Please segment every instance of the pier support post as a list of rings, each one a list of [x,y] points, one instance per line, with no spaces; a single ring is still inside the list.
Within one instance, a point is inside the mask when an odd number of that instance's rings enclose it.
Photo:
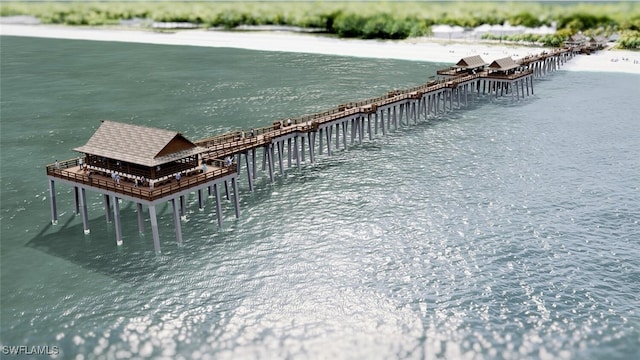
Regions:
[[[394,130],[398,131],[398,118],[397,114],[398,110],[397,111],[397,106],[394,105],[393,108],[393,120]]]
[[[257,174],[256,157],[256,148],[252,148],[251,150],[252,168],[252,176],[254,180],[257,178]]]
[[[116,236],[116,242],[117,246],[121,246],[123,243],[121,231],[120,209],[119,204],[119,199],[114,195],[112,195],[113,203],[114,221]]]
[[[256,177],[251,173],[256,170],[254,169],[252,170],[250,165],[249,158],[249,151],[245,152],[245,160],[247,171],[247,177],[249,189],[250,192],[253,192],[253,183],[252,179]]]
[[[216,206],[216,215],[219,228],[222,228],[222,223],[223,225],[222,218],[221,199],[219,190],[218,183],[214,183],[213,188]]]
[[[176,199],[172,197],[171,202],[173,211],[176,240],[178,245],[182,245],[182,234],[181,229],[180,212],[176,203]],[[182,197],[183,196],[179,197],[181,202],[182,202]]]
[[[351,124],[350,139],[350,144],[353,145],[355,140],[355,134],[356,128],[355,119],[351,118],[353,119],[350,119]]]
[[[374,134],[377,135],[378,133],[378,111],[376,111],[374,115]]]
[[[273,153],[272,149],[273,145],[272,142],[265,147],[265,152],[267,155],[268,168],[270,180],[273,184],[274,178],[274,170],[273,157]]]
[[[142,203],[136,203],[137,207],[137,211],[138,227],[139,233],[142,234],[144,233],[144,224],[143,211],[143,207]]]
[[[202,191],[203,191],[202,189],[198,189],[197,191],[198,199],[199,211],[203,211],[204,209],[204,203]]]
[[[296,166],[298,171],[300,171],[300,158],[299,149],[298,138],[297,134],[294,138],[294,156],[296,160]]]
[[[279,172],[281,176],[284,175],[283,157],[284,145],[284,141],[278,141],[277,143],[278,151],[279,171]]]
[[[318,131],[319,139],[319,143],[318,150],[319,155],[322,155],[323,151],[323,130],[321,127]]]
[[[76,215],[80,214],[80,207],[79,194],[79,190],[78,186],[74,186],[74,202],[75,206],[74,208],[74,212]]]
[[[453,111],[453,91],[455,90],[451,89],[449,91],[449,98],[450,106],[450,110]]]
[[[225,192],[225,194],[226,200],[230,200],[229,190],[228,187],[228,183],[226,179],[224,182]]]
[[[332,155],[331,150],[331,138],[332,126],[328,126],[325,130],[326,139],[327,145],[327,155],[330,156]]]
[[[86,192],[84,188],[80,188],[80,201],[82,209],[82,215],[84,234],[89,234],[90,232],[88,221],[88,214],[86,200]]]
[[[305,162],[305,138],[303,134],[300,138],[301,142],[301,161],[304,162]]]
[[[310,132],[309,131],[308,136],[309,154],[311,163],[314,163],[315,159],[314,157],[315,153],[315,132]]]
[[[180,207],[180,216],[186,216],[186,205],[185,196],[183,195],[179,197]]]
[[[161,250],[160,247],[159,235],[157,218],[156,209],[155,205],[149,205],[148,207],[150,220],[151,224],[152,235],[154,244],[154,248],[156,253],[160,253]]]
[[[50,205],[51,209],[51,219],[52,225],[56,225],[58,222],[57,208],[56,199],[55,184],[54,180],[49,180]]]
[[[291,138],[288,138],[287,141],[287,168],[291,168],[292,164],[292,145]]]
[[[109,195],[105,194],[103,195],[105,210],[105,218],[107,223],[110,223],[111,221],[111,198]]]
[[[388,107],[387,110],[387,131],[391,131],[391,107]],[[393,108],[395,114],[395,105]]]
[[[417,124],[419,115],[420,107],[420,102],[418,99],[418,103],[416,107],[416,102],[414,99],[412,102],[412,116],[414,121],[414,125]]]
[[[231,183],[233,192],[234,203],[235,213],[236,218],[240,218],[239,201],[239,193],[237,185],[236,177],[232,177],[231,179]]]
[[[342,123],[343,139],[343,146],[345,151],[347,151],[348,150],[347,145],[347,125],[348,125],[347,121],[343,121]],[[337,145],[336,146],[337,148]]]

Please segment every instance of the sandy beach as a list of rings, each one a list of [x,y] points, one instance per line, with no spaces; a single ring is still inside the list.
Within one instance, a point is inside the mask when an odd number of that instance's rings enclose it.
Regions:
[[[244,31],[186,30],[171,32],[158,32],[133,29],[120,29],[38,25],[0,24],[0,35],[84,40],[125,42],[172,45],[237,48],[268,51],[279,51],[376,58],[382,58],[449,63],[454,63],[466,56],[481,55],[485,61],[489,62],[509,55],[515,59],[543,51],[543,48],[483,43],[438,41],[427,38],[415,38],[397,41],[339,39],[321,35],[275,31]],[[574,71],[618,72],[640,74],[640,52],[617,50],[604,50],[595,54],[579,56],[567,64],[564,69]]]

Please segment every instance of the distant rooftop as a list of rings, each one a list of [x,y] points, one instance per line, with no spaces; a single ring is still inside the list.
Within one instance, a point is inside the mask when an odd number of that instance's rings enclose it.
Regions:
[[[510,57],[506,57],[504,58],[498,59],[493,61],[489,66],[490,69],[495,70],[505,71],[513,69],[519,67],[519,65]]]
[[[456,67],[473,69],[474,68],[478,68],[487,65],[487,64],[482,58],[479,54],[474,56],[466,57],[462,59],[457,63],[456,62]]]

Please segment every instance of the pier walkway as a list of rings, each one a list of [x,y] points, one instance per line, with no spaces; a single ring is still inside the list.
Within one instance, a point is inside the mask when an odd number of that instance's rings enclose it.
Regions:
[[[480,99],[510,96],[513,102],[534,94],[533,80],[559,69],[562,65],[580,52],[576,47],[545,52],[517,60],[509,58],[498,59],[487,65],[479,56],[462,59],[456,66],[437,71],[437,79],[412,88],[391,91],[382,96],[355,102],[349,102],[319,113],[276,120],[269,126],[227,133],[195,141],[190,151],[198,157],[175,160],[177,177],[172,173],[156,174],[153,166],[143,169],[132,163],[129,171],[123,170],[119,160],[117,168],[104,166],[87,153],[85,158],[81,157],[46,166],[50,191],[52,222],[57,224],[55,181],[74,186],[75,214],[82,214],[84,231],[88,234],[89,228],[85,190],[90,190],[103,194],[107,222],[116,221],[116,244],[122,244],[119,205],[119,199],[137,202],[139,232],[144,233],[143,204],[149,208],[155,250],[160,252],[160,246],[155,206],[168,201],[172,203],[177,242],[182,243],[181,218],[185,213],[185,197],[197,191],[199,208],[203,209],[208,196],[214,197],[218,225],[222,228],[222,215],[220,189],[224,186],[226,199],[233,199],[236,217],[240,217],[237,180],[241,170],[245,172],[249,190],[253,191],[258,169],[258,151],[261,151],[261,170],[266,171],[272,183],[277,173],[284,175],[285,159],[289,169],[295,164],[298,169],[307,158],[313,163],[325,150],[327,155],[338,149],[348,150],[349,146],[391,131],[467,105]],[[143,170],[155,175],[151,181],[140,176]],[[233,191],[230,196],[229,183]],[[183,146],[174,144],[167,147]]]

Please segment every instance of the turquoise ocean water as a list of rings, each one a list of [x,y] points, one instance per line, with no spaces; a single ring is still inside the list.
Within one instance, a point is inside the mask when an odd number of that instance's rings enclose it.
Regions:
[[[84,144],[103,119],[177,130],[193,140],[228,131],[266,125],[279,118],[324,110],[341,103],[382,95],[389,90],[422,84],[444,64],[224,49],[6,37],[1,38],[0,126],[1,246],[0,346],[49,346],[63,359],[141,358],[193,359],[258,358],[366,358],[628,359],[640,357],[640,75],[559,71],[535,83],[536,95],[512,104],[511,99],[484,100],[465,109],[400,130],[288,172],[271,185],[263,172],[252,194],[241,175],[241,219],[234,219],[231,203],[224,204],[225,228],[218,229],[211,203],[200,213],[195,196],[188,200],[187,218],[183,223],[184,246],[176,246],[171,209],[159,207],[162,255],[154,254],[148,219],[144,236],[138,234],[134,205],[122,203],[124,246],[116,247],[113,224],[106,224],[100,195],[89,193],[90,236],[83,235],[81,218],[74,215],[72,188],[58,185],[59,225],[51,226],[45,164],[75,156],[71,149]]]

